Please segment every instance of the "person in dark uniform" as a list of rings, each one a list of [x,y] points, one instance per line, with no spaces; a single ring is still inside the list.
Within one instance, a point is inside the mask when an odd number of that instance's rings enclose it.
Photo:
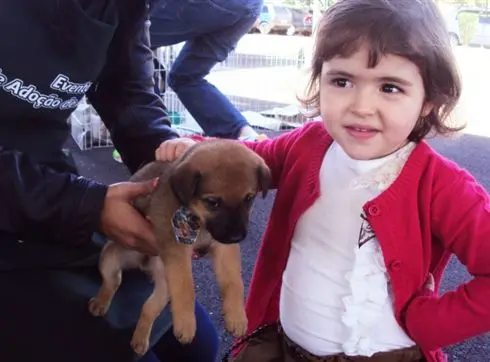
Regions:
[[[85,94],[101,117],[129,170],[133,173],[143,164],[154,159],[154,151],[161,142],[178,137],[170,126],[164,106],[153,90],[152,71],[152,53],[148,46],[149,6],[146,0],[1,0],[0,29],[3,35],[0,47],[0,284],[4,296],[0,300],[0,362],[27,362],[45,360],[52,362],[127,362],[137,360],[130,346],[131,337],[142,304],[153,287],[141,273],[128,274],[106,317],[97,319],[89,314],[87,304],[101,284],[96,262],[104,239],[93,237],[103,234],[120,243],[152,254],[156,253],[154,236],[149,225],[131,206],[129,200],[134,196],[150,192],[152,183],[122,183],[107,186],[79,176],[75,166],[62,148],[71,130],[66,120]],[[198,331],[192,344],[183,347],[173,336],[168,307],[154,325],[151,341],[152,350],[140,361],[214,361],[217,353],[217,333],[203,308],[196,305]]]

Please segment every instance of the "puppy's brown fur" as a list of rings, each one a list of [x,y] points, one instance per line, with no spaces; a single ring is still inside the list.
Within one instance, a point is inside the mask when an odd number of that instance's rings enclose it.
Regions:
[[[100,267],[103,283],[98,293],[89,303],[89,311],[97,317],[105,314],[121,282],[121,271],[128,268],[140,268],[150,274],[155,283],[154,291],[144,304],[131,344],[136,353],[143,354],[148,350],[149,336],[154,321],[170,299],[174,334],[181,343],[190,343],[195,335],[196,325],[194,311],[195,297],[192,273],[192,250],[210,251],[223,302],[223,311],[227,329],[236,336],[241,336],[246,332],[247,321],[244,309],[244,288],[241,276],[241,260],[238,242],[244,239],[247,233],[250,210],[256,194],[260,191],[265,198],[270,182],[270,171],[261,158],[249,149],[235,141],[223,140],[199,142],[173,163],[154,162],[145,166],[132,177],[133,182],[159,177],[158,184],[150,196],[136,198],[134,206],[151,221],[157,238],[160,257],[148,257],[110,241],[101,252]],[[178,243],[171,225],[171,218],[181,205],[187,206],[198,218],[201,229],[198,240],[192,245]]]

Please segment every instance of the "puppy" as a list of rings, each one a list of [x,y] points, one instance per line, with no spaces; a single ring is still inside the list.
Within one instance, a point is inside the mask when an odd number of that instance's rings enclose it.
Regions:
[[[200,255],[209,251],[217,278],[223,303],[222,308],[227,329],[236,337],[244,335],[248,326],[244,306],[244,288],[241,276],[241,259],[238,243],[246,237],[251,207],[257,194],[267,195],[271,177],[270,170],[259,156],[238,142],[229,140],[211,140],[198,143],[190,148],[174,162],[151,162],[132,176],[131,181],[144,181],[158,176],[158,183],[151,194],[134,200],[134,205],[152,224],[158,243],[159,257],[149,257],[109,241],[101,253],[99,266],[103,281],[102,285],[96,296],[89,301],[89,310],[95,316],[103,316],[109,308],[111,301],[121,282],[122,269],[140,268],[151,276],[155,284],[153,292],[144,304],[130,345],[137,354],[144,355],[148,349],[149,339],[153,323],[170,300],[173,323],[173,332],[180,343],[190,343],[195,336],[196,324],[194,311],[195,295],[192,273],[192,259],[193,251]]]

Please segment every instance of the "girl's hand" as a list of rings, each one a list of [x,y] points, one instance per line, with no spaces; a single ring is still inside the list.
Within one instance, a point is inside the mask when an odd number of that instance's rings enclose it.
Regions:
[[[155,159],[158,161],[173,161],[182,155],[186,150],[192,146],[197,143],[197,142],[189,138],[178,138],[163,142],[155,151]]]

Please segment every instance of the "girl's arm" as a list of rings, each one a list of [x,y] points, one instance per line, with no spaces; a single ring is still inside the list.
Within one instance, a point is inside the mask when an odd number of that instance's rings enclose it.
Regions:
[[[435,240],[443,243],[444,247],[454,253],[472,276],[472,280],[462,285],[454,291],[450,291],[439,297],[426,292],[414,298],[405,311],[405,325],[412,338],[424,349],[432,350],[458,343],[470,338],[490,331],[490,198],[484,189],[465,171],[452,167],[442,166],[434,185],[431,209],[432,234]]]
[[[262,157],[269,168],[270,168],[272,177],[271,182],[271,188],[273,189],[277,188],[284,166],[286,156],[291,144],[292,140],[297,139],[297,134],[301,131],[298,129],[291,132],[285,133],[276,138],[268,139],[258,142],[243,141],[242,143]]]
[[[285,133],[273,139],[267,139],[260,142],[251,142],[247,141],[241,142],[262,157],[271,171],[272,179],[271,188],[277,188],[280,179],[285,167],[287,167],[287,160],[290,153],[297,153],[291,158],[291,163],[303,156],[301,152],[308,148],[313,141],[318,137],[322,137],[322,141],[326,147],[330,144],[332,140],[324,128],[321,122],[313,121],[306,124],[292,131]],[[156,160],[165,161],[172,161],[177,158],[196,142],[200,142],[215,139],[211,137],[196,136],[185,137],[169,140],[164,142],[156,149],[155,154]]]
[[[311,122],[292,131],[284,133],[277,137],[272,139],[268,139],[258,142],[243,141],[242,143],[262,157],[271,171],[272,179],[271,188],[277,188],[280,178],[284,168],[286,159],[288,154],[292,148],[292,145],[301,138],[301,135],[308,132],[315,131],[315,127],[319,127],[317,122]],[[205,141],[207,138],[200,136],[192,136],[191,138],[196,141]],[[171,142],[180,142],[178,141],[168,141]],[[163,157],[163,159],[168,159],[167,157]]]

